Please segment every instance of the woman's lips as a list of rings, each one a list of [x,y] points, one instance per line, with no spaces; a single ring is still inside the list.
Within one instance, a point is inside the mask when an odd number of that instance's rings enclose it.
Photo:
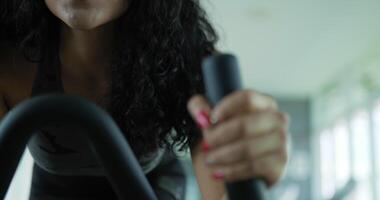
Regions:
[[[94,3],[95,5],[95,1],[87,0],[64,0],[67,4],[66,3],[67,6],[75,8],[79,8],[84,9],[89,8],[93,6]]]

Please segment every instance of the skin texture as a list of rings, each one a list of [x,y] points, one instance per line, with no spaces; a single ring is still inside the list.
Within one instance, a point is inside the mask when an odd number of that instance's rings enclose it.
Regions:
[[[51,12],[69,26],[74,29],[79,29],[86,30],[93,29],[118,18],[127,10],[128,6],[128,0],[45,0],[45,2]]]
[[[193,96],[188,103],[188,111],[197,123],[202,125],[203,142],[197,145],[191,149],[193,164],[202,195],[202,199],[211,200],[227,199],[223,183],[257,177],[263,177],[269,188],[280,180],[285,169],[288,160],[287,143],[287,134],[288,120],[285,114],[278,110],[275,101],[271,98],[253,90],[242,90],[234,93],[224,98],[219,104],[212,108],[204,97],[200,95]],[[86,96],[91,100],[95,101],[108,93],[109,73],[108,56],[107,52],[113,47],[113,31],[114,21],[128,10],[128,0],[44,0],[50,11],[62,21],[60,54],[62,62],[62,78],[66,93]],[[0,88],[0,93],[7,97],[12,106],[17,103],[13,94],[16,89],[8,89]],[[211,123],[211,119],[200,119],[199,115],[201,111],[212,117],[214,123]],[[0,119],[5,112],[4,102],[0,101]],[[0,86],[10,86],[10,83],[5,83]],[[24,90],[27,97],[29,91]]]
[[[60,55],[62,63],[61,70],[65,91],[76,91],[81,90],[74,85],[84,86],[85,90],[94,91],[99,91],[92,96],[105,96],[109,94],[110,86],[110,69],[109,62],[110,54],[114,44],[114,34],[113,30],[114,26],[113,22],[124,14],[128,8],[128,0],[45,0],[46,5],[51,12],[62,21],[61,32],[61,47]]]

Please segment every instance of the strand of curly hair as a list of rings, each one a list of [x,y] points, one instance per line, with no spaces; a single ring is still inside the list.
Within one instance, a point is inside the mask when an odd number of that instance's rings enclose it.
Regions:
[[[140,0],[138,1],[131,1],[127,13],[117,21],[118,26],[119,40],[112,61],[112,87],[110,97],[111,107],[109,112],[124,133],[135,153],[141,155],[154,151],[159,147],[166,147],[172,150],[177,146],[181,151],[197,143],[200,138],[200,132],[188,113],[186,107],[187,102],[192,95],[204,92],[201,74],[201,59],[215,51],[215,44],[218,39],[216,34],[198,0]],[[8,39],[15,42],[28,60],[35,62],[39,62],[46,56],[52,41],[48,41],[50,34],[57,34],[58,20],[47,9],[43,0],[6,0],[8,9],[11,3],[14,14],[8,14],[4,23],[11,29]]]

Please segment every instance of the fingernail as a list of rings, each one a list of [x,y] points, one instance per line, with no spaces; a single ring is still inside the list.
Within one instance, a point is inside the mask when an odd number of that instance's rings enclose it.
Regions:
[[[213,178],[217,180],[221,180],[224,179],[225,176],[223,172],[221,171],[215,171],[212,176],[213,176]]]
[[[202,148],[203,152],[207,153],[211,148],[211,147],[204,139],[202,142]]]
[[[207,112],[203,111],[199,111],[196,115],[196,119],[197,123],[200,128],[205,129],[209,127],[210,127],[211,124],[209,114]]]
[[[213,113],[212,112],[210,119],[211,124],[215,125],[216,124],[220,121],[219,120],[217,116]]]

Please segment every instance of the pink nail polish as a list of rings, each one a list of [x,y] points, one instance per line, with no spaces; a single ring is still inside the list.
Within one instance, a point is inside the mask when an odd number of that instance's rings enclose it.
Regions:
[[[203,152],[207,153],[211,148],[211,147],[204,139],[202,142],[202,148]]]
[[[211,124],[209,114],[207,112],[203,111],[199,111],[196,115],[196,119],[197,123],[200,128],[205,129],[209,127],[210,127]]]
[[[224,179],[225,176],[223,172],[219,171],[217,171],[213,173],[213,178],[217,180],[221,180]]]

